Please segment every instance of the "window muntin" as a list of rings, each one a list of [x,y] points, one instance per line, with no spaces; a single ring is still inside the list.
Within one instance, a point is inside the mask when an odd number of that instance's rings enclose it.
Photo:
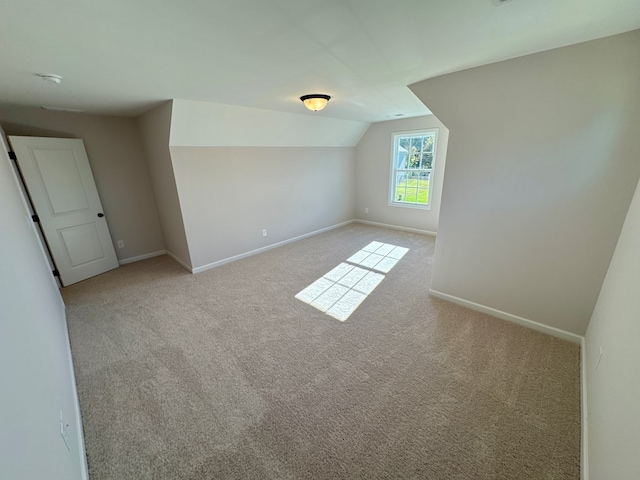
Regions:
[[[391,175],[390,205],[415,207],[420,208],[429,208],[431,199],[433,171],[434,166],[437,135],[437,129],[429,130],[397,133],[393,135],[393,149]]]

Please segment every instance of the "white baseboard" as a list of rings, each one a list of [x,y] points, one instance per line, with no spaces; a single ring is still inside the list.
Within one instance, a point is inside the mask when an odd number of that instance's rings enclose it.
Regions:
[[[376,222],[359,219],[353,220],[358,223],[374,226],[404,231],[426,235],[433,236],[435,237],[437,233],[432,231],[423,230],[400,226],[387,224]]]
[[[66,350],[67,362],[69,366],[73,400],[74,411],[73,414],[75,423],[74,430],[76,436],[78,451],[75,453],[78,455],[81,469],[81,475],[83,480],[89,480],[88,467],[81,414],[77,389],[75,372],[71,350],[66,311],[64,311],[63,315],[66,337]]]
[[[341,227],[348,225],[354,222],[354,220],[350,220],[348,221],[337,224],[311,232],[285,240],[263,247],[240,254],[198,267],[192,269],[192,273],[196,274],[222,265],[248,257],[291,243]]]
[[[492,316],[524,326],[571,342],[580,344],[585,337],[550,326],[489,307],[470,301],[431,289],[430,288],[429,294],[435,297],[455,303],[473,310],[488,314]]]
[[[587,393],[587,368],[586,341],[585,337],[582,337],[581,344],[581,480],[588,480],[589,476],[588,447],[588,416]]]
[[[154,252],[133,257],[126,258],[118,261],[119,265],[123,265],[143,260],[151,258],[162,255],[167,254],[167,250],[162,250]]]
[[[169,251],[166,251],[166,254],[183,267],[188,271],[191,273],[195,273],[192,268],[191,266],[190,266],[179,258],[176,255]]]
[[[549,326],[495,309],[440,292],[436,290],[430,289],[429,291],[430,295],[471,309],[477,311],[539,331],[571,342],[580,344],[581,364],[581,370],[580,374],[581,378],[581,480],[588,480],[588,419],[587,396],[587,385],[586,374],[587,370],[586,357],[586,346],[585,337],[553,327]]]

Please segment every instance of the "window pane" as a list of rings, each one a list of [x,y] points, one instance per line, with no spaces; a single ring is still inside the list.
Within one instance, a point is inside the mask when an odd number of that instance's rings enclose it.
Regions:
[[[418,188],[427,188],[429,187],[429,183],[430,177],[431,172],[427,171],[424,171],[420,172],[420,175]]]
[[[395,191],[395,201],[402,201],[405,196],[406,176],[407,174],[403,172],[399,172],[396,174]]]
[[[424,189],[420,188],[422,189],[418,189],[418,193],[417,197],[418,199],[418,203],[426,205],[428,202],[428,189]]]
[[[408,153],[407,149],[406,149],[401,146],[399,146],[397,150],[397,156],[396,161],[395,168],[400,169],[404,169],[408,167]]]
[[[420,174],[414,171],[415,172],[409,172],[408,179],[406,185],[406,194],[405,201],[409,203],[415,203],[416,200],[418,179]]]
[[[435,136],[433,135],[429,135],[424,137],[424,144],[423,151],[432,153],[433,151],[433,146],[435,138]]]
[[[418,137],[411,137],[410,141],[410,145],[409,152],[410,157],[409,168],[420,168],[420,163],[422,148],[422,136]]]
[[[422,141],[423,137],[421,136],[417,136],[419,137],[411,137],[411,149],[416,152],[418,152],[422,151]]]
[[[418,191],[417,187],[413,190],[412,195],[412,203],[418,203]]]
[[[405,181],[398,190],[397,193],[398,201],[406,201],[407,195],[407,184]]]

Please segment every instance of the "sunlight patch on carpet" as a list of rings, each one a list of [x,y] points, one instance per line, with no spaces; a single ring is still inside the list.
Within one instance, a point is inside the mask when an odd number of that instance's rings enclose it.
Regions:
[[[387,274],[395,265],[409,250],[408,248],[383,243],[374,241],[352,256],[346,261],[379,271]]]
[[[395,265],[410,249],[374,241],[347,259],[347,263],[341,263],[322,277],[298,293],[295,297],[296,298],[341,321],[345,321],[380,283],[386,276],[379,272],[388,273]]]

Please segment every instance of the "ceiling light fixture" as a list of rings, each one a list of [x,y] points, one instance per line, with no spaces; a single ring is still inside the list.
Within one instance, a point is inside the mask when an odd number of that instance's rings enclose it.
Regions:
[[[325,94],[310,94],[301,96],[300,99],[303,103],[307,109],[314,111],[319,111],[325,108],[327,104],[331,97]]]

